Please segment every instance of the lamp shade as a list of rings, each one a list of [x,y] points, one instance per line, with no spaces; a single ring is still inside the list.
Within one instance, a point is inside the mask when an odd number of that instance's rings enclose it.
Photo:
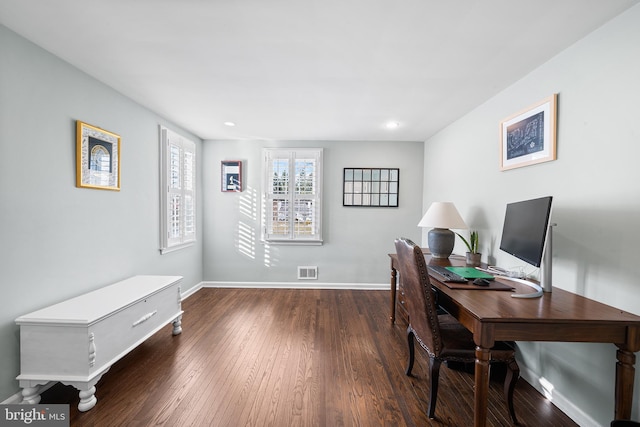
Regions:
[[[428,246],[434,258],[448,258],[451,254],[453,250],[455,242],[455,234],[450,229],[466,229],[467,226],[452,202],[433,202],[419,223],[418,227],[434,227],[428,233]]]
[[[451,229],[466,229],[468,228],[455,206],[452,202],[433,202],[417,226],[422,227],[429,227]]]

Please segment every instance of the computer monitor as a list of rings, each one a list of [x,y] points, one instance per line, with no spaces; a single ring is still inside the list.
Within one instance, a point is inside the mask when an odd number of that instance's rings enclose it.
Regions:
[[[552,196],[507,204],[500,247],[504,251],[536,267],[540,267],[544,249],[552,202]]]
[[[541,267],[541,283],[545,291],[551,292],[551,234],[548,229],[552,203],[552,196],[539,198],[507,204],[500,247],[500,249],[536,267]],[[545,244],[548,246],[545,254]],[[536,284],[534,288],[540,288]]]

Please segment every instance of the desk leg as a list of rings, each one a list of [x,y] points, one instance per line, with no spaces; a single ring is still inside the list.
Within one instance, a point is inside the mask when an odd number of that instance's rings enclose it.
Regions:
[[[619,348],[617,351],[615,394],[615,408],[614,419],[628,420],[631,416],[635,371],[635,355],[633,352]]]
[[[395,322],[396,296],[397,274],[397,270],[392,266],[391,269],[390,292],[390,320],[392,324]]]
[[[488,412],[487,408],[489,385],[490,349],[476,346],[475,379],[474,408],[474,427],[485,427]]]

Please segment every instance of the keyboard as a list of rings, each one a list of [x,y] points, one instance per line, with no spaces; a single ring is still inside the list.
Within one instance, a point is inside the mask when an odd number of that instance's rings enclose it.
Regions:
[[[469,281],[466,278],[450,271],[442,266],[433,265],[429,265],[428,268],[431,272],[436,273],[437,275],[442,277],[442,281],[447,282],[465,283]]]

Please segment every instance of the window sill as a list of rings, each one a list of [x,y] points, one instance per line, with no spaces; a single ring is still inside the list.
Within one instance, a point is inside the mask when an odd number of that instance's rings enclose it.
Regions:
[[[311,240],[307,241],[301,240],[263,240],[262,243],[268,245],[294,246],[319,246],[323,245],[323,240]]]
[[[160,253],[164,255],[165,254],[189,247],[194,245],[194,241],[186,243],[185,243],[172,246],[168,248],[162,248],[160,249]]]

